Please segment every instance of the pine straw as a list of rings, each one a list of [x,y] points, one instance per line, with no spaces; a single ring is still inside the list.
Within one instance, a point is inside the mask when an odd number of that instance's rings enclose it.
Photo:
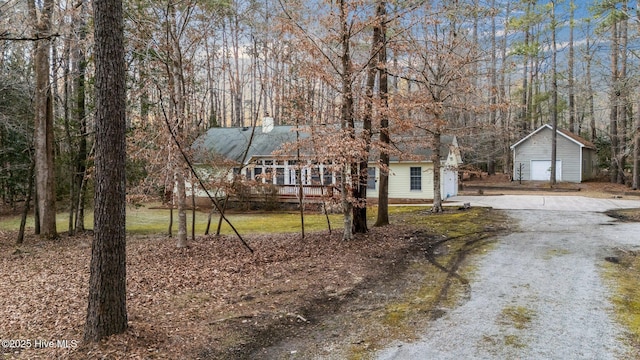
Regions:
[[[352,290],[370,279],[378,277],[411,246],[408,234],[410,229],[391,226],[375,230],[350,242],[341,242],[339,233],[315,232],[301,240],[299,234],[250,236],[248,240],[256,253],[251,254],[233,237],[199,237],[185,249],[176,249],[174,240],[160,237],[131,238],[127,247],[127,298],[129,329],[125,334],[113,336],[100,344],[82,344],[83,326],[85,318],[91,237],[64,238],[53,243],[29,237],[19,249],[14,245],[15,233],[0,233],[0,273],[5,278],[0,284],[0,312],[0,335],[2,339],[31,340],[31,349],[3,349],[5,358],[34,359],[69,358],[81,359],[90,358],[160,358],[164,359],[233,357],[278,339],[277,328],[283,333],[314,319],[313,305],[319,301],[344,299]],[[34,349],[36,340],[54,341],[54,348]],[[71,348],[59,348],[58,340],[67,340]]]

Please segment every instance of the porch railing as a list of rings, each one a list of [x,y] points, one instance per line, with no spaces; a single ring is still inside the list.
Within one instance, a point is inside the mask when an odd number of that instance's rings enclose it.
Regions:
[[[328,197],[332,197],[334,188],[333,186],[315,185],[302,185],[303,195],[306,198],[315,198]],[[284,197],[299,197],[299,190],[300,190],[298,185],[275,185],[278,190],[278,195]]]

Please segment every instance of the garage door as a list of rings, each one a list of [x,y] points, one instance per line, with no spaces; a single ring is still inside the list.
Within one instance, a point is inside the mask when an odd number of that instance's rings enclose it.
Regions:
[[[538,180],[549,181],[551,173],[551,161],[543,160],[531,160],[531,180]],[[556,160],[556,181],[560,181],[562,178],[562,164],[560,160]]]

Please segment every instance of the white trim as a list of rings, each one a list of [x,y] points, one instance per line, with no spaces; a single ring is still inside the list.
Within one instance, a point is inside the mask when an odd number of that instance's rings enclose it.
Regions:
[[[579,179],[578,179],[580,183],[583,181],[583,149],[582,146],[579,150]]]
[[[516,143],[509,147],[513,150],[517,146],[524,142],[534,135],[541,131],[542,129],[547,128],[553,132],[553,128],[549,124],[545,124],[540,127]],[[580,146],[581,150],[586,145],[566,135],[562,132],[557,129],[556,128],[556,132],[559,136],[560,135],[574,143]]]

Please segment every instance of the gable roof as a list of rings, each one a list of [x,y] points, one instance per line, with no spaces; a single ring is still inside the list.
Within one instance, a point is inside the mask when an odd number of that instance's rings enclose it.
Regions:
[[[557,134],[562,136],[570,141],[575,143],[581,147],[583,147],[591,149],[596,150],[596,146],[589,141],[567,130],[557,128]],[[544,129],[548,129],[552,131],[553,129],[551,125],[545,124],[540,127],[514,144],[509,147],[513,150],[516,147]]]
[[[433,152],[432,148],[422,145],[420,140],[415,137],[401,137],[394,140],[393,146],[397,152],[391,154],[389,160],[392,162],[408,161],[418,159],[422,159],[421,161],[431,162],[431,156]],[[442,135],[440,140],[440,156],[441,160],[447,160],[447,159],[452,147],[458,149],[456,156],[457,163],[462,163],[459,151],[457,139],[455,136],[447,135]],[[371,157],[378,158],[380,154],[379,150],[375,148],[371,150]]]
[[[212,156],[219,156],[239,163],[243,161],[246,163],[253,157],[270,155],[277,150],[281,149],[283,144],[296,141],[296,133],[292,131],[293,126],[274,126],[272,130],[268,132],[263,132],[262,127],[243,127],[223,128],[219,127],[211,128],[204,134],[197,138],[192,147],[195,152],[195,156],[196,162],[201,162],[205,159]],[[307,134],[300,132],[300,137],[308,137]],[[247,151],[247,145],[251,143],[250,147]]]
[[[245,165],[253,158],[271,156],[277,151],[281,151],[284,144],[296,142],[296,133],[293,126],[282,125],[273,127],[269,132],[263,132],[262,127],[239,127],[225,128],[219,127],[211,128],[205,133],[197,138],[192,145],[196,162],[202,163],[213,157],[219,157],[239,163],[244,160]],[[425,147],[416,147],[410,146],[410,142],[416,142],[415,138],[400,139],[394,144],[401,153],[411,152],[413,156],[417,156],[429,162],[433,150]],[[449,153],[449,145],[458,146],[455,136],[443,136],[441,140],[441,159],[446,160]],[[403,161],[403,156],[394,155],[390,156],[390,161]],[[300,139],[310,138],[308,133],[301,131],[297,134]],[[372,156],[377,156],[378,152],[372,151]],[[249,142],[251,146],[247,149]]]

